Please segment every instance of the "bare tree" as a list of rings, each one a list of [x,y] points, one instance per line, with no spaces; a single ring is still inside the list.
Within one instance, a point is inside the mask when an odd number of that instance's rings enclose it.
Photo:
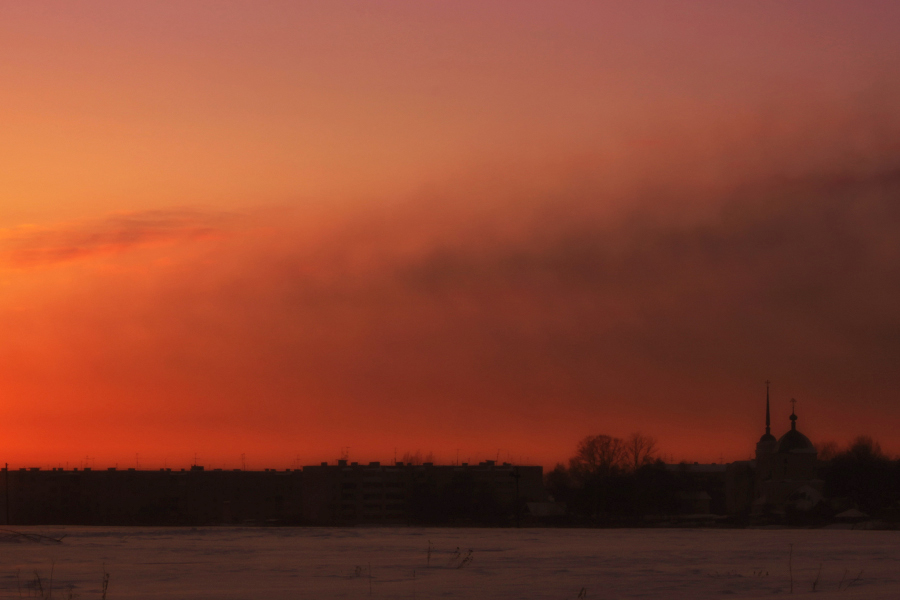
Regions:
[[[402,462],[408,465],[421,465],[423,461],[422,462],[421,452],[417,450],[415,453],[408,451],[403,454],[402,458]]]
[[[885,460],[889,457],[882,451],[880,444],[870,436],[861,435],[855,438],[851,443],[848,451],[853,457],[858,459],[879,460]]]
[[[418,466],[424,463],[435,463],[435,456],[433,452],[429,452],[423,459],[422,452],[418,450],[414,453],[408,451],[403,454],[401,459],[405,464]]]
[[[816,444],[816,448],[818,452],[818,459],[827,462],[832,460],[840,453],[840,449],[838,443],[834,441],[829,441]]]
[[[636,471],[642,467],[653,462],[657,451],[656,440],[649,436],[645,436],[638,432],[631,435],[625,443],[625,454],[629,469]]]
[[[595,436],[587,436],[578,443],[575,456],[570,459],[570,471],[576,477],[583,480],[598,476],[606,476],[625,467],[626,461],[625,443],[620,439],[605,435],[597,435]]]

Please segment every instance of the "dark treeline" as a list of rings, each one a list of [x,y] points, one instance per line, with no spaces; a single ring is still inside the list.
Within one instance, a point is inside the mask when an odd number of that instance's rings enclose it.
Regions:
[[[842,450],[834,443],[825,444],[820,449],[820,476],[825,482],[824,490],[826,497],[831,498],[834,510],[855,508],[875,517],[897,520],[900,516],[900,458],[892,458],[885,454],[878,443],[868,436],[860,436]]]
[[[606,518],[637,517],[648,515],[670,515],[680,513],[685,499],[711,488],[715,495],[715,506],[724,510],[724,490],[722,485],[712,484],[703,478],[688,472],[686,465],[680,469],[669,469],[657,456],[657,446],[653,438],[636,433],[626,440],[604,435],[588,436],[581,441],[568,465],[559,464],[544,477],[547,490],[557,502],[565,502],[570,518],[603,522]]]
[[[618,521],[644,517],[694,513],[708,501],[709,513],[726,514],[724,466],[710,468],[686,463],[667,465],[658,458],[655,439],[634,433],[628,440],[603,435],[589,436],[580,441],[568,465],[559,464],[545,476],[546,489],[556,501],[566,503],[568,517],[575,522],[601,524],[607,521]],[[824,483],[824,499],[805,520],[824,520],[852,507],[876,518],[900,520],[900,460],[888,457],[871,437],[858,438],[843,449],[833,442],[820,447],[818,476]],[[788,514],[788,521],[797,516]]]

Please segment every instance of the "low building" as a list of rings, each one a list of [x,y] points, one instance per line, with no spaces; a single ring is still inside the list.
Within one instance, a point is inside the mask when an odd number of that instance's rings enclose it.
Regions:
[[[306,491],[303,504],[304,522],[323,525],[368,523],[491,522],[509,521],[521,515],[527,502],[542,502],[548,500],[543,484],[543,471],[541,466],[516,466],[506,463],[498,465],[492,460],[473,465],[434,465],[430,463],[416,465],[400,462],[385,466],[377,462],[364,465],[339,460],[337,465],[324,464],[304,468]]]
[[[150,470],[34,469],[3,470],[0,480],[0,522],[7,525],[209,525],[225,524],[346,525],[369,523],[511,523],[526,509],[526,503],[546,501],[540,466],[496,465],[492,460],[476,465],[449,466],[371,463],[364,465],[339,461],[334,465],[325,464],[283,471],[206,470],[198,465],[187,470]]]
[[[5,470],[0,478],[0,517],[5,524],[28,525],[63,524],[82,525],[186,525],[299,523],[301,518],[302,474],[299,470],[277,471],[208,470],[195,466],[188,470],[151,470],[33,469]]]

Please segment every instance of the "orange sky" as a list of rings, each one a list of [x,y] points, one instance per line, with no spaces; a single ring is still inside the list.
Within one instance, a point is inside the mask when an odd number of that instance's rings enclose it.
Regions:
[[[349,445],[351,460],[389,460],[408,451],[434,452],[439,460],[503,458],[549,465],[566,458],[585,434],[653,434],[667,458],[716,461],[746,458],[761,432],[765,379],[773,380],[775,434],[787,428],[790,396],[798,398],[799,425],[814,441],[843,440],[867,432],[898,453],[900,328],[899,137],[900,9],[892,2],[651,3],[612,6],[593,2],[204,2],[156,4],[109,2],[3,4],[0,13],[0,432],[11,466],[54,465],[186,466],[194,459],[212,466],[280,467],[335,458]]]

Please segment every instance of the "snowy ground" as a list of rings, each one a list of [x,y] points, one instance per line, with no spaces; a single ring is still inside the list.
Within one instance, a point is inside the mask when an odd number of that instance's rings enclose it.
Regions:
[[[791,543],[794,595],[809,595],[818,577],[816,598],[900,598],[900,532],[832,530],[621,530],[364,528],[344,529],[304,528],[20,528],[16,531],[67,537],[60,544],[0,541],[0,598],[29,597],[38,570],[45,592],[52,580],[53,598],[100,598],[104,570],[110,574],[107,598],[228,599],[353,598],[576,599],[583,588],[586,598],[769,598],[786,596],[790,593],[789,551]]]

